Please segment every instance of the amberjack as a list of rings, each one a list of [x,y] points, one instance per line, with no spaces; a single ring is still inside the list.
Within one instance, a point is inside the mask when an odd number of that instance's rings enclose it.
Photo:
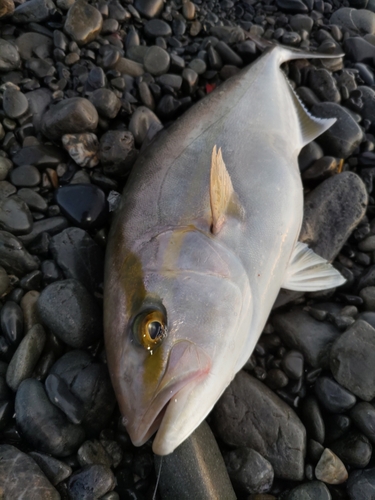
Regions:
[[[111,378],[126,427],[134,445],[142,445],[157,431],[152,450],[159,455],[169,454],[190,435],[209,413],[223,392],[251,355],[281,287],[293,290],[310,291],[337,287],[345,281],[338,271],[298,240],[303,216],[303,192],[298,163],[300,149],[328,129],[336,119],[318,119],[307,113],[279,66],[291,59],[331,57],[274,45],[255,61],[197,103],[169,128],[159,134],[140,156],[133,168],[111,227],[106,257],[104,304],[106,349]]]

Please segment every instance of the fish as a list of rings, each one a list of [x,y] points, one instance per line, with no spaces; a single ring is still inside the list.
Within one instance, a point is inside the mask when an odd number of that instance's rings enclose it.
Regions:
[[[267,50],[254,62],[196,103],[170,127],[160,132],[136,161],[125,187],[110,229],[105,263],[104,324],[107,359],[111,378],[125,426],[134,445],[141,446],[155,434],[152,447],[155,454],[163,456],[172,453],[204,420],[229,384],[251,355],[281,288],[304,291],[327,289],[339,286],[346,281],[335,268],[298,240],[303,216],[303,191],[297,157],[301,149],[333,125],[335,119],[320,119],[312,116],[303,106],[280,67],[285,62],[299,58],[330,57],[275,45]]]

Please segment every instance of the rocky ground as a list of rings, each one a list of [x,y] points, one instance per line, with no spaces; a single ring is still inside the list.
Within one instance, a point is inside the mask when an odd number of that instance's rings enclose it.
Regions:
[[[345,57],[319,62],[295,61],[284,68],[297,93],[315,116],[337,118],[336,125],[302,151],[299,162],[305,189],[305,218],[300,239],[334,264],[348,280],[340,289],[308,294],[282,292],[254,353],[207,419],[221,450],[205,424],[171,457],[164,459],[157,498],[204,498],[267,500],[375,500],[375,465],[371,450],[375,440],[375,262],[375,203],[372,195],[375,170],[375,0],[297,0],[167,0],[101,0],[88,3],[82,0],[0,0],[0,497],[6,499],[152,499],[156,478],[150,443],[135,450],[124,430],[108,376],[102,329],[102,288],[104,253],[110,217],[127,176],[140,151],[163,126],[167,127],[191,105],[260,55],[253,41],[246,39],[243,30],[296,47],[315,48],[324,53],[345,53]]]

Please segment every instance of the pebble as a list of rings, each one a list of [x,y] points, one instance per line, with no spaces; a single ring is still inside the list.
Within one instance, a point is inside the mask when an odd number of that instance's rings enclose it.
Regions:
[[[4,230],[16,235],[28,234],[32,229],[33,225],[33,221],[31,213],[24,201],[17,196],[11,196],[0,200],[0,227]]]
[[[121,102],[114,92],[108,89],[102,88],[94,91],[89,97],[90,102],[94,105],[97,111],[101,117],[111,119],[115,118],[119,112],[121,108]]]
[[[0,447],[0,477],[1,491],[4,499],[11,499],[30,498],[44,500],[60,500],[60,495],[44,475],[41,470],[33,459],[13,446],[3,443]]]
[[[143,65],[129,59],[122,57],[118,59],[114,68],[115,70],[124,75],[126,75],[131,76],[135,78],[143,75],[144,74],[144,70]],[[114,81],[115,80],[112,80],[112,85]]]
[[[55,216],[44,219],[38,221],[33,224],[33,230],[25,236],[20,237],[21,241],[26,245],[28,245],[40,236],[41,234],[46,232],[52,235],[57,233],[64,229],[68,226],[68,222],[66,218],[61,216]]]
[[[40,294],[37,290],[27,291],[20,301],[20,306],[22,310],[23,314],[24,324],[24,329],[27,333],[33,326],[41,322],[37,310],[37,301]]]
[[[9,118],[13,119],[17,119],[24,115],[28,110],[29,105],[27,99],[23,93],[18,90],[14,88],[7,88],[3,94],[3,109],[5,113]]]
[[[66,155],[62,149],[54,146],[38,144],[39,145],[32,145],[24,147],[17,152],[12,158],[13,163],[17,166],[33,165],[42,170],[49,167],[51,168],[55,168],[66,159]]]
[[[282,361],[281,366],[286,375],[290,378],[296,380],[300,379],[303,374],[304,366],[304,359],[302,354],[297,351],[292,350],[287,352]]]
[[[97,38],[102,28],[103,20],[102,16],[98,9],[83,0],[76,0],[69,9],[65,22],[64,27],[65,32],[79,45],[84,45],[88,44]]]
[[[136,0],[134,5],[138,12],[143,16],[148,19],[158,17],[161,12],[163,8],[164,4],[163,0]]]
[[[371,367],[375,361],[375,329],[370,326],[367,322],[358,320],[336,340],[332,346],[330,357],[331,362],[330,364],[332,373],[337,381],[346,388],[365,401],[371,401],[375,396],[375,375],[371,369],[364,369],[364,367]]]
[[[26,61],[31,58],[37,53],[39,57],[50,57],[52,50],[52,40],[48,37],[39,33],[29,32],[21,34],[15,41],[16,46],[17,45],[21,58]]]
[[[105,174],[112,174],[116,176],[123,176],[127,174],[135,162],[137,155],[134,142],[134,137],[132,133],[128,131],[118,130],[110,130],[102,135],[100,142],[100,160],[104,168],[103,169]]]
[[[172,453],[162,458],[155,454],[155,470],[160,471],[160,490],[163,500],[169,500],[195,498],[195,499],[218,498],[229,500],[234,500],[236,496],[228,476],[222,456],[212,432],[207,423],[203,421],[199,427]]]
[[[318,399],[324,408],[330,412],[335,413],[341,413],[347,411],[355,405],[356,401],[356,397],[332,379],[326,376],[320,376],[315,383],[315,392]]]
[[[49,139],[54,140],[60,139],[66,133],[72,134],[93,131],[96,129],[99,117],[95,108],[88,99],[77,97],[72,97],[59,102],[50,106],[49,110],[42,116],[42,131]]]
[[[81,426],[69,423],[61,410],[60,410],[50,402],[46,394],[42,383],[34,379],[29,378],[23,381],[17,390],[15,403],[16,417],[17,425],[26,439],[38,450],[52,455],[56,457],[65,457],[75,452],[84,439],[84,432]]]
[[[353,421],[357,428],[369,439],[371,443],[375,444],[375,409],[373,405],[367,402],[360,402],[352,408],[349,413],[350,417]]]
[[[115,485],[115,478],[111,469],[102,465],[88,465],[73,473],[69,478],[67,484],[68,495],[71,500],[89,500],[102,498],[105,494],[114,489]]]
[[[2,297],[7,291],[9,287],[10,283],[10,281],[8,275],[3,267],[0,266],[0,297]]]
[[[63,145],[73,160],[80,166],[88,168],[92,168],[98,165],[99,161],[98,152],[99,154],[99,143],[96,135],[92,133],[83,133],[79,134],[67,134],[63,135],[62,140]]]
[[[364,307],[366,311],[375,311],[375,287],[373,286],[369,286],[371,287],[366,287],[362,289],[359,293],[359,295],[362,299],[364,304]]]
[[[144,59],[144,64],[145,70],[154,76],[158,76],[168,72],[169,67],[170,63],[170,57],[167,51],[162,48],[158,46],[154,45],[154,46],[149,47],[145,54]]]
[[[302,480],[304,473],[304,460],[306,441],[305,429],[301,422],[292,409],[274,393],[263,384],[245,372],[240,371],[217,404],[213,412],[215,426],[220,437],[225,443],[233,447],[246,446],[255,450],[271,463],[276,477],[294,480]]]
[[[153,19],[146,22],[144,26],[144,32],[146,36],[153,38],[159,37],[159,36],[163,37],[167,37],[172,35],[172,29],[168,23],[160,19]]]
[[[196,8],[194,3],[189,0],[185,0],[182,4],[182,12],[185,19],[189,20],[193,20],[195,16]]]
[[[25,165],[16,168],[11,171],[9,177],[12,184],[18,187],[34,187],[38,185],[41,181],[41,175],[38,169],[31,165]]]
[[[304,216],[299,239],[309,245],[317,254],[330,261],[336,257],[349,236],[362,219],[365,213],[368,197],[364,183],[359,176],[352,172],[344,172],[326,180],[306,196],[304,206]]]
[[[112,461],[105,449],[102,445],[99,440],[87,440],[82,444],[77,453],[77,457],[80,465],[83,467],[87,465],[97,464],[106,466],[111,468]]]
[[[323,482],[317,481],[310,481],[312,482],[307,482],[296,487],[286,496],[286,500],[332,500],[331,494],[326,486]]]
[[[3,0],[3,1],[0,7],[0,18],[4,18],[13,14],[15,7],[13,0]]]
[[[354,9],[346,7],[342,7],[335,11],[332,15],[330,20],[331,24],[336,24],[348,30],[353,33],[365,35],[366,34],[375,34],[375,14],[365,9]]]
[[[151,126],[161,126],[161,122],[153,112],[148,108],[144,106],[139,106],[133,114],[129,124],[129,130],[132,134],[137,145],[140,146],[144,141]]]
[[[22,276],[26,273],[38,269],[38,262],[28,253],[23,244],[18,238],[8,232],[0,230],[0,265],[3,266],[6,271],[17,276]]]
[[[84,286],[89,290],[96,290],[103,281],[103,273],[104,253],[102,249],[90,236],[87,232],[79,228],[68,228],[51,238],[50,246],[50,250],[54,258],[64,274],[65,278],[78,280]]]
[[[261,493],[268,492],[272,487],[274,476],[272,465],[257,452],[250,448],[241,447],[227,453],[224,458],[230,478],[235,489],[243,493]]]
[[[17,69],[20,65],[20,56],[17,47],[10,41],[5,40],[0,37],[0,72],[8,72]]]
[[[23,335],[23,314],[20,306],[15,302],[8,299],[0,310],[0,321],[1,331],[8,343],[13,345],[18,346],[22,339]]]
[[[304,356],[306,360],[312,367],[316,368],[320,367],[325,368],[329,366],[329,347],[332,343],[340,334],[339,330],[331,323],[319,321],[313,318],[305,311],[301,308],[294,308],[292,311],[281,314],[276,314],[273,318],[273,324],[277,332],[285,343],[291,348],[300,351]]]
[[[86,347],[95,343],[102,335],[102,327],[101,312],[91,294],[85,289],[81,283],[72,279],[52,283],[44,288],[39,297],[38,302],[38,309],[41,320],[57,337],[70,346],[77,348]]]
[[[281,11],[293,13],[303,13],[308,12],[308,8],[305,3],[302,2],[302,0],[277,0],[276,3],[278,7]]]
[[[301,418],[304,425],[305,425],[308,436],[316,442],[323,444],[325,440],[325,426],[323,418],[318,402],[314,396],[308,396],[303,399],[301,406]]]
[[[0,181],[2,181],[6,178],[8,174],[11,170],[13,165],[11,161],[7,158],[0,156]]]
[[[62,410],[72,424],[81,424],[85,415],[85,410],[84,405],[70,390],[65,381],[56,375],[51,374],[46,378],[45,385],[45,390],[51,402],[61,410]]]
[[[373,500],[374,496],[375,488],[375,468],[371,468],[364,470],[358,470],[352,471],[349,477],[347,484],[347,490],[350,500]]]
[[[345,51],[346,57],[348,57],[351,61],[363,63],[367,63],[371,64],[375,56],[375,47],[374,45],[359,37],[351,37],[346,40],[344,44]]]
[[[348,473],[344,465],[340,459],[330,450],[326,448],[323,453],[315,469],[315,475],[318,480],[322,481],[327,484],[340,484],[346,481],[348,477]]]
[[[352,116],[345,108],[334,102],[325,102],[316,104],[312,107],[311,112],[314,116],[321,118],[335,118],[338,120],[323,134],[317,138],[317,142],[324,148],[325,154],[345,159],[351,155],[355,149],[359,146],[363,139],[363,132]]]
[[[50,14],[50,10],[56,8],[52,0],[29,0],[29,1],[19,5],[15,10],[12,17],[12,21],[19,24],[35,22],[33,23],[39,23],[48,19]]]
[[[340,93],[337,87],[336,81],[328,70],[324,69],[312,69],[309,73],[309,88],[323,101],[327,101],[337,103],[341,101]]]
[[[300,171],[303,172],[313,165],[315,162],[324,156],[323,150],[322,149],[317,142],[313,141],[308,144],[302,148],[298,158],[299,166]]]
[[[51,483],[54,486],[68,478],[72,474],[72,470],[70,466],[66,464],[62,461],[49,456],[42,453],[33,451],[28,454],[30,455],[37,464]]]
[[[339,167],[340,165],[335,157],[325,156],[314,162],[312,166],[305,170],[302,175],[303,180],[310,181],[321,181],[334,175],[338,173]]]
[[[31,211],[41,212],[43,213],[47,211],[48,206],[46,201],[40,194],[33,190],[28,188],[23,188],[18,190],[17,195],[20,198],[25,202]],[[23,167],[18,167],[21,168]]]
[[[351,430],[335,442],[331,444],[330,449],[334,453],[348,466],[356,468],[363,468],[367,466],[371,458],[372,450],[371,442],[362,434],[355,430]]]

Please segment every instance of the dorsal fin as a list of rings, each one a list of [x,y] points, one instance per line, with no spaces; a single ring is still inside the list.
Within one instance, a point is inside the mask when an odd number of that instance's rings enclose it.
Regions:
[[[243,210],[239,203],[236,193],[235,193],[231,179],[222,157],[221,147],[217,152],[216,144],[213,148],[211,160],[210,183],[210,201],[212,220],[211,232],[215,235],[219,233],[226,219],[226,216],[230,211],[232,215],[241,214]]]

